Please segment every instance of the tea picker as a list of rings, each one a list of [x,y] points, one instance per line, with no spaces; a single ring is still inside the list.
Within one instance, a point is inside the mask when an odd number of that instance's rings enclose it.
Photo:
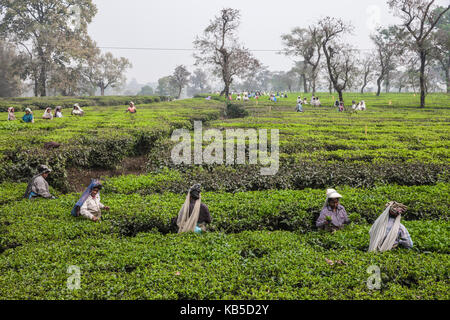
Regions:
[[[201,202],[201,188],[200,184],[196,184],[191,187],[187,195],[184,203],[180,210],[177,218],[176,219],[176,224],[178,227],[178,233],[186,232],[190,232],[201,233],[206,231],[206,224],[211,223],[211,218],[209,210],[207,206]]]
[[[49,193],[49,185],[46,180],[48,176],[52,170],[45,165],[40,165],[38,169],[38,174],[32,177],[28,184],[26,191],[23,198],[30,199],[34,199],[40,197],[47,199],[55,199],[55,197]]]
[[[340,229],[346,224],[350,222],[346,211],[344,207],[339,203],[339,199],[343,197],[333,189],[327,189],[325,202],[320,214],[316,222],[316,226],[321,229],[335,230]]]
[[[407,209],[406,205],[393,201],[386,203],[386,208],[382,214],[377,219],[372,226],[369,232],[370,238],[369,252],[374,251],[384,252],[400,246],[408,249],[413,247],[413,242],[406,227],[400,223],[401,215],[405,213]]]
[[[82,216],[95,222],[101,218],[101,210],[103,209],[107,211],[110,209],[108,206],[103,205],[100,201],[100,197],[99,193],[102,188],[102,186],[99,180],[93,179],[78,201],[72,209],[71,214],[76,217]]]

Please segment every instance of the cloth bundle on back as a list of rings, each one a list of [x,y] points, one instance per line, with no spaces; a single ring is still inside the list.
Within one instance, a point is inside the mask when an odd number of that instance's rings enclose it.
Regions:
[[[178,232],[179,233],[192,231],[190,232],[195,232],[200,213],[201,198],[200,191],[200,185],[196,184],[190,189],[187,195],[184,203],[179,212],[177,220]],[[191,193],[194,194],[197,199],[193,209],[191,215],[189,215],[190,204],[191,198]]]
[[[80,198],[71,211],[72,216],[76,217],[80,216],[80,209],[83,205],[91,193],[93,188],[101,186],[100,180],[96,179],[92,179],[90,184],[87,188],[83,193]]]
[[[382,214],[378,217],[372,226],[369,232],[370,236],[369,252],[374,251],[384,252],[392,249],[398,237],[400,226],[401,214],[398,214],[395,220],[393,225],[386,235],[389,219],[391,209],[395,210],[396,212],[401,211],[406,211],[407,207],[403,204],[392,201],[386,204],[386,208]]]

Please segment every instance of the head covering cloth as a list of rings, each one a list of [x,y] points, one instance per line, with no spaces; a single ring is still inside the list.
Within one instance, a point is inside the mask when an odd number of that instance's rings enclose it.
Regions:
[[[99,180],[97,179],[92,179],[90,184],[83,193],[80,198],[71,211],[72,216],[78,217],[80,214],[80,209],[91,193],[94,188],[101,188],[102,186]]]

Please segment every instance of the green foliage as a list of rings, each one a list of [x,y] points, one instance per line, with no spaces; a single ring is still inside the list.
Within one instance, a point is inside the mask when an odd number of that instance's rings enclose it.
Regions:
[[[225,115],[228,119],[237,118],[241,118],[245,117],[249,115],[249,112],[242,107],[242,106],[237,104],[227,103],[226,106]]]
[[[35,111],[36,122],[32,125],[0,120],[0,299],[414,299],[449,299],[448,272],[449,268],[448,163],[448,95],[429,95],[427,101],[433,108],[415,109],[418,99],[409,94],[373,97],[369,94],[357,97],[366,100],[367,112],[339,113],[333,108],[304,106],[305,114],[294,113],[296,93],[275,103],[260,98],[258,106],[253,101],[245,102],[246,118],[221,119],[222,97],[190,99],[143,105],[134,97],[119,97],[115,108],[116,97],[89,97],[96,107],[85,107],[86,115],[82,118],[69,116],[64,111],[64,118],[47,121],[40,119],[41,111]],[[194,120],[202,120],[204,128],[280,129],[280,170],[275,176],[261,176],[257,166],[174,166],[170,160],[172,130],[179,128],[193,129]],[[53,200],[38,199],[33,201],[22,199],[27,182],[41,162],[53,168],[48,182],[60,191],[67,191],[66,170],[71,167],[113,169],[124,157],[145,156],[148,160],[146,174],[120,176],[107,179],[101,192],[102,203],[111,207],[98,224],[69,214],[80,194],[64,194]],[[412,250],[398,249],[381,254],[367,253],[370,226],[391,199],[409,206],[402,220],[415,243]],[[178,213],[189,187],[196,182],[202,183],[202,200],[209,208],[213,219],[206,234],[176,234],[171,221]],[[316,230],[315,221],[325,200],[325,188],[337,188],[351,221],[343,230],[331,233]],[[373,265],[381,267],[381,290],[367,289],[367,268]],[[81,290],[68,290],[66,284],[70,264],[81,268]],[[125,112],[129,99],[137,103],[138,114],[131,115]],[[61,143],[60,148],[48,150],[42,146],[49,141]],[[334,102],[329,95],[319,94],[322,104]],[[18,105],[26,105],[28,97],[10,100]]]

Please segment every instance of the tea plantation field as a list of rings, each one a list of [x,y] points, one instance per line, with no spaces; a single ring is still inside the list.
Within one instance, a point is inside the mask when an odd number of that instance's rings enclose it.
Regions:
[[[416,300],[431,299],[448,300],[450,296],[449,147],[450,96],[445,94],[430,94],[425,109],[418,108],[419,97],[412,94],[390,94],[377,97],[372,94],[346,94],[346,102],[365,99],[368,110],[364,112],[339,112],[332,106],[335,96],[324,93],[319,94],[323,107],[304,106],[304,113],[294,112],[297,93],[290,93],[288,98],[280,98],[275,104],[265,97],[247,102],[234,102],[249,112],[245,118],[232,118],[226,112],[224,99],[214,95],[210,101],[200,97],[178,101],[138,100],[138,114],[128,115],[124,101],[108,104],[106,99],[84,98],[85,117],[70,116],[70,108],[63,109],[64,118],[42,121],[41,101],[33,101],[36,123],[8,122],[5,111],[0,114],[0,299],[411,299]],[[279,171],[273,176],[260,176],[260,165],[176,165],[171,160],[171,151],[175,143],[170,139],[173,130],[187,128],[193,136],[194,121],[202,121],[203,129],[278,129],[280,140]],[[390,200],[402,202],[409,208],[402,220],[414,242],[413,250],[398,249],[381,254],[368,253],[370,227]],[[202,183],[202,201],[209,207],[213,220],[206,234],[176,234],[170,224],[184,202],[188,188],[195,183]],[[102,203],[111,207],[98,224],[69,214],[84,187],[74,176],[74,171],[86,178],[103,176]],[[333,234],[315,229],[315,221],[325,201],[325,188],[335,188],[343,197],[341,201],[352,221],[346,228]],[[57,200],[22,200],[28,180],[42,162],[54,170],[48,180]],[[371,274],[367,271],[370,266],[379,266],[381,281],[380,289],[369,289],[367,282]],[[72,290],[69,284],[74,266],[80,271],[80,288]],[[138,159],[140,166],[131,173],[127,171],[126,164]],[[46,148],[45,143],[52,141],[61,145],[57,148]],[[2,106],[13,102],[29,104],[20,100],[2,102]],[[24,115],[20,105],[16,117]]]

